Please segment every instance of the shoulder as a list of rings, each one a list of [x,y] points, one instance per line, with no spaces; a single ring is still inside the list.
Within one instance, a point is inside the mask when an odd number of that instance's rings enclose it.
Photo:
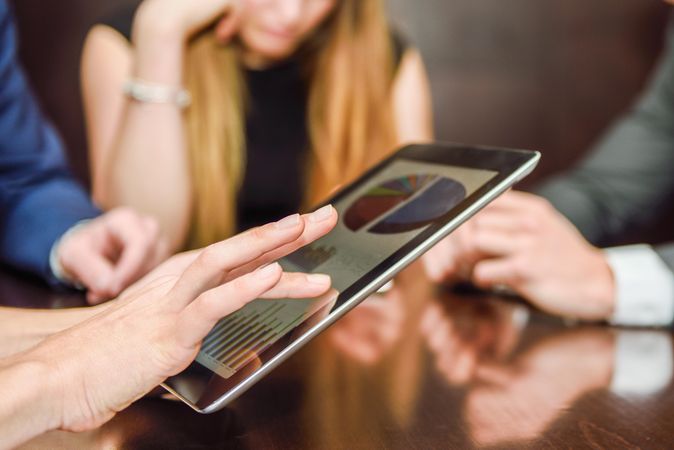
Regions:
[[[408,50],[412,47],[409,40],[405,34],[397,28],[392,26],[390,29],[390,36],[393,53],[394,60],[394,65],[397,71],[400,67],[402,62],[405,55]]]
[[[116,31],[129,41],[131,41],[131,37],[134,18],[139,5],[131,5],[123,8],[119,8],[113,12],[113,13],[103,17],[98,21],[98,25],[104,25],[109,27]]]
[[[416,85],[418,81],[423,81],[426,77],[426,71],[422,56],[416,46],[412,44],[407,35],[398,28],[391,26],[390,31],[391,47],[393,55],[394,71],[395,79],[399,85],[401,81],[407,80]]]
[[[122,8],[118,8],[112,13],[99,19],[88,32],[85,40],[80,62],[83,67],[91,66],[97,68],[100,63],[109,61],[114,64],[116,64],[115,56],[120,57],[130,56],[127,54],[131,44],[132,25],[139,5],[133,5]],[[111,62],[109,58],[113,58]]]

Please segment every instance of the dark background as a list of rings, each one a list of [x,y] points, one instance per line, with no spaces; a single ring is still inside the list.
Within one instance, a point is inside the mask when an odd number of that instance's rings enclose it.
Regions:
[[[646,81],[661,49],[669,7],[657,0],[388,0],[393,20],[423,52],[429,70],[434,96],[437,137],[442,140],[497,145],[541,150],[544,156],[540,167],[530,179],[529,183],[570,165],[589,149],[609,123],[626,110]],[[58,2],[39,0],[15,0],[14,4],[19,24],[22,57],[46,111],[58,126],[66,142],[75,172],[83,181],[87,179],[86,150],[78,82],[78,67],[81,45],[88,29],[97,19],[121,6],[138,0],[62,0]],[[671,222],[648,232],[650,240],[671,237]]]

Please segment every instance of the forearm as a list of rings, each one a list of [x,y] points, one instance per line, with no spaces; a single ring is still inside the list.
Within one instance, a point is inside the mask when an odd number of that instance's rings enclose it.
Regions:
[[[432,103],[428,76],[420,53],[415,49],[407,49],[402,58],[399,71],[394,82],[392,96],[393,113],[397,136],[398,146],[411,143],[431,142],[434,138]]]
[[[646,109],[649,105],[641,105],[635,112],[617,124],[587,158],[578,167],[539,186],[537,192],[552,202],[554,206],[574,224],[589,241],[596,245],[611,245],[627,231],[650,221],[662,210],[663,204],[674,188],[670,170],[674,154],[671,150],[672,133],[654,113]]]
[[[12,448],[28,440],[45,432],[58,427],[58,395],[54,395],[52,388],[52,377],[48,367],[40,362],[30,360],[28,356],[19,358],[0,361],[0,395],[3,399],[0,403],[0,449]]]
[[[49,336],[53,334],[71,327],[101,312],[108,304],[95,307],[77,308],[58,310],[37,310],[0,307],[0,358],[4,358],[18,353],[33,347]]]
[[[671,169],[674,159],[672,144],[674,137],[674,24],[669,29],[669,41],[666,52],[647,89],[630,113],[616,124],[604,137],[599,144],[579,166],[565,175],[557,178],[540,187],[538,192],[552,202],[556,208],[571,220],[587,239],[596,245],[609,245],[624,233],[655,218],[664,208],[674,192],[674,179],[671,175]]]
[[[6,2],[0,2],[0,81],[0,110],[2,118],[0,122],[0,202],[0,262],[28,271],[49,280],[48,260],[49,252],[55,240],[76,222],[96,216],[99,212],[91,203],[88,195],[81,186],[76,183],[67,167],[60,139],[51,125],[47,122],[35,100],[17,57],[16,35],[11,15]]]
[[[14,184],[0,186],[0,190],[14,193],[11,201],[0,206],[0,261],[13,267],[36,274],[52,284],[58,284],[49,267],[49,253],[55,242],[74,225],[80,221],[96,217],[100,212],[91,202],[86,192],[73,180],[64,174],[56,174],[47,179],[36,176],[36,180],[19,188]],[[1,172],[4,167],[0,167]]]
[[[186,156],[182,119],[172,105],[146,105],[129,102],[120,132],[118,143],[112,151],[106,169],[104,194],[97,196],[106,208],[128,206],[142,213],[148,214],[158,220],[163,233],[167,237],[171,253],[177,250],[184,244],[188,231],[192,205],[191,178],[188,171],[190,166]]]
[[[172,104],[152,104],[126,100],[119,128],[106,163],[101,165],[99,177],[103,184],[96,194],[106,207],[129,206],[158,218],[173,251],[182,246],[187,235],[191,213],[191,182],[183,113],[180,108]],[[134,26],[134,37],[132,77],[143,81],[169,86],[182,86],[183,43],[179,33],[173,33],[171,24],[165,24],[153,17],[154,21],[144,19],[149,15],[141,7]]]

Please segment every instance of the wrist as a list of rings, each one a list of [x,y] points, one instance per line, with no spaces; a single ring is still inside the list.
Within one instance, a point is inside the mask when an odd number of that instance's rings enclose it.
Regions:
[[[187,32],[180,19],[165,11],[159,11],[152,1],[141,3],[135,19],[132,33],[133,37],[135,62],[133,76],[149,82],[180,86],[182,82],[183,61],[185,44],[187,37]]]
[[[89,406],[85,391],[86,387],[83,376],[87,371],[82,361],[82,356],[77,354],[72,342],[60,338],[64,334],[55,334],[20,356],[22,362],[32,367],[35,373],[41,374],[35,381],[37,401],[46,427],[43,431],[58,429],[70,431],[83,431],[87,429],[90,422]]]
[[[49,365],[37,359],[32,358],[27,353],[17,357],[6,359],[0,367],[0,376],[3,392],[3,403],[0,407],[0,445],[15,446],[31,438],[59,427],[61,422],[61,401],[62,397],[52,372]]]
[[[35,391],[32,402],[36,407],[35,413],[42,418],[42,432],[48,431],[59,428],[62,422],[62,411],[63,389],[61,377],[55,376],[54,371],[52,366],[42,361],[26,361],[25,366],[26,373],[31,373],[34,381]]]
[[[183,20],[177,15],[169,11],[162,7],[161,3],[151,0],[146,0],[141,3],[137,10],[133,23],[132,35],[135,45],[139,38],[152,40],[173,42],[175,44],[183,44],[187,39],[187,29],[183,24]]]
[[[596,306],[595,314],[597,319],[607,320],[613,315],[615,308],[616,289],[615,277],[604,253],[600,249],[592,248],[591,250],[593,257],[595,270],[593,271],[591,292],[590,297],[594,299],[594,303]]]

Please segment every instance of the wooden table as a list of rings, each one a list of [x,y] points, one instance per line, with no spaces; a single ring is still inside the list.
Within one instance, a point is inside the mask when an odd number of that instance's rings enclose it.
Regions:
[[[413,266],[399,277],[394,288],[385,295],[366,301],[223,411],[203,417],[181,403],[156,397],[143,399],[99,429],[79,434],[52,432],[31,441],[24,448],[74,449],[235,448],[335,448],[342,449],[411,448],[671,448],[674,443],[674,393],[669,370],[649,370],[655,357],[671,361],[671,334],[667,331],[630,330],[566,323],[533,311],[517,302],[479,294],[447,292],[427,282],[419,266]],[[14,275],[0,272],[0,297],[3,305],[64,307],[82,304],[79,295],[56,295]],[[627,341],[637,342],[637,362],[631,364],[647,374],[619,374],[620,347]],[[661,356],[650,355],[657,346]]]

